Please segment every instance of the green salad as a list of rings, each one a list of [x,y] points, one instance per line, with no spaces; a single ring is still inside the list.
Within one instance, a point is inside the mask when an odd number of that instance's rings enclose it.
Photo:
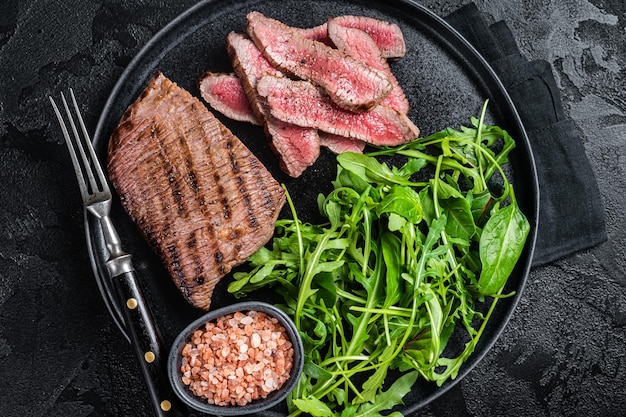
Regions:
[[[270,288],[282,298],[281,306],[294,320],[303,339],[306,354],[304,371],[288,402],[290,415],[349,416],[401,415],[392,411],[420,378],[440,385],[456,377],[462,365],[474,350],[498,300],[505,296],[503,289],[524,247],[531,226],[518,206],[513,188],[503,168],[516,142],[501,127],[484,125],[486,103],[479,118],[471,118],[471,126],[445,130],[394,148],[382,148],[366,154],[346,153],[337,156],[338,166],[333,192],[318,197],[319,209],[325,219],[324,225],[301,222],[288,195],[293,219],[279,219],[273,240],[248,260],[248,272],[237,272],[228,290],[239,297],[262,288]],[[460,348],[446,349],[453,334],[463,342]]]

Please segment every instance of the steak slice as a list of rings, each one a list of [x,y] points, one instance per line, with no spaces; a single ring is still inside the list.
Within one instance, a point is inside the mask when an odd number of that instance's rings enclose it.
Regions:
[[[326,132],[361,140],[376,145],[382,145],[395,146],[417,138],[420,130],[409,120],[407,116],[380,104],[368,112],[356,113],[340,108],[311,83],[304,81],[296,81],[283,77],[276,77],[265,75],[257,82],[257,91],[259,95],[268,106],[272,115],[278,119],[304,127],[313,127]]]
[[[259,120],[264,120],[264,115],[260,108],[256,99],[256,85],[259,78],[265,74],[281,77],[285,75],[269,62],[257,47],[252,40],[242,33],[236,32],[230,32],[227,36],[227,47],[228,53],[231,59],[234,72],[242,84],[244,93],[248,99],[252,110]]]
[[[252,12],[247,15],[248,21],[248,33],[258,47],[270,62],[279,68],[305,80],[308,80],[323,88],[336,104],[343,108],[354,111],[364,111],[375,106],[388,94],[392,87],[390,82],[385,74],[343,53],[320,42],[305,38],[299,30],[292,28],[274,19],[269,18],[258,12]]]
[[[398,25],[386,21],[364,16],[357,16],[345,15],[333,18],[336,24],[345,27],[360,29],[370,35],[381,51],[383,57],[387,58],[398,59],[404,56],[406,52],[406,46],[402,32]]]
[[[194,306],[206,310],[210,307],[212,293],[218,281],[234,267],[244,261],[271,238],[277,217],[285,201],[284,191],[256,157],[197,99],[158,72],[140,96],[125,112],[110,139],[107,166],[110,180],[119,194],[122,205],[151,246],[162,259],[174,282],[184,297]]]
[[[396,60],[402,58],[406,52],[406,47],[403,35],[399,27],[395,24],[390,23],[386,21],[370,17],[362,16],[343,15],[343,16],[334,17],[335,23],[343,27],[359,29],[369,34],[373,41],[375,42],[384,58]],[[309,39],[318,41],[326,44],[332,46],[334,45],[327,32],[327,22],[310,28],[301,29],[303,36]]]
[[[241,83],[237,77],[233,74],[223,73],[217,73],[206,71],[198,78],[198,87],[202,97],[213,109],[234,120],[248,122],[257,125],[261,124],[255,116],[249,102],[246,97]]]
[[[227,37],[228,52],[232,60],[234,70],[243,86],[244,91],[258,120],[262,120],[265,132],[269,140],[270,147],[278,158],[281,169],[290,176],[296,178],[302,174],[304,170],[316,161],[320,152],[320,145],[317,130],[294,125],[277,119],[271,115],[269,111],[258,99],[256,85],[259,78],[265,74],[271,74],[278,77],[283,77],[282,73],[271,64],[251,40],[241,33],[231,32]]]
[[[396,78],[392,73],[386,59],[382,56],[381,51],[370,35],[361,29],[349,27],[341,26],[337,19],[332,18],[328,20],[327,28],[329,37],[337,48],[356,59],[360,60],[376,69],[382,71],[388,78],[392,85],[392,89],[388,95],[381,101],[381,103],[401,113],[408,114],[409,110],[409,103]]]
[[[213,88],[218,91],[227,90],[229,94],[211,94],[211,99],[213,107],[217,110],[225,108],[224,115],[229,117],[235,106],[229,102],[237,104],[237,121],[248,121],[254,124],[261,124],[257,119],[249,103],[240,80],[235,74],[215,73],[205,72],[199,81],[199,87],[201,91],[209,88]],[[324,132],[318,132],[320,145],[326,147],[333,152],[337,154],[348,151],[357,152],[361,153],[365,147],[365,143],[361,141]],[[204,87],[205,83],[217,84],[210,87]],[[274,118],[275,124],[285,124]],[[232,87],[233,82],[240,85],[237,87]],[[246,101],[246,106],[238,104]],[[221,100],[228,100],[228,102],[220,103]],[[224,86],[216,85],[224,83]]]
[[[332,47],[333,45],[331,40],[329,39],[327,31],[327,24],[325,23],[320,24],[320,25],[308,28],[292,28],[295,30],[299,31],[302,36],[308,39],[320,42]]]
[[[346,152],[362,153],[365,148],[366,143],[363,141],[320,131],[319,134],[320,140],[320,144],[336,154],[340,154]]]

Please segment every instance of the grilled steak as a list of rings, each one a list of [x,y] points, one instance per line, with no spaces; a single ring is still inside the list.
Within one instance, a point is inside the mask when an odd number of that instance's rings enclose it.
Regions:
[[[403,35],[400,28],[395,24],[369,17],[363,16],[354,16],[346,15],[333,18],[336,24],[345,27],[356,28],[364,31],[369,34],[378,46],[381,51],[383,57],[397,59],[403,57],[406,52],[406,47]]]
[[[316,129],[298,126],[278,120],[270,114],[266,107],[258,99],[256,88],[257,80],[264,74],[272,74],[279,77],[284,76],[281,72],[272,66],[252,41],[243,34],[232,32],[227,37],[228,50],[233,63],[234,70],[242,83],[247,97],[258,120],[262,120],[265,131],[272,149],[278,158],[282,170],[294,178],[300,176],[305,169],[314,163],[319,155],[320,149],[319,137]]]
[[[283,77],[276,77],[265,75],[257,82],[257,91],[259,95],[268,106],[272,115],[283,121],[305,127],[315,127],[323,131],[360,140],[377,145],[384,145],[395,146],[417,138],[420,130],[404,115],[382,105],[377,106],[369,111],[361,113],[356,113],[340,108],[311,83],[304,81],[296,81]]]
[[[214,117],[200,101],[159,72],[150,82],[139,98],[127,109],[110,139],[107,165],[110,179],[119,194],[122,205],[150,244],[162,259],[175,283],[183,295],[192,305],[205,310],[209,308],[213,291],[218,281],[236,265],[241,263],[271,238],[278,214],[285,201],[284,191],[256,157],[222,124]]]
[[[260,123],[253,113],[251,106],[245,95],[242,84],[234,74],[220,73],[215,73],[207,71],[201,75],[198,81],[198,87],[202,97],[212,108],[230,118],[239,121],[248,122],[256,125],[260,125]]]
[[[331,18],[328,22],[327,27],[329,37],[337,48],[343,51],[354,58],[360,60],[376,69],[382,71],[388,78],[393,86],[391,92],[380,102],[383,104],[401,113],[408,114],[409,110],[409,103],[403,91],[394,75],[392,73],[386,59],[382,56],[381,51],[370,35],[361,29],[341,26],[336,19]]]
[[[279,68],[305,80],[309,80],[323,88],[336,104],[343,108],[354,111],[364,111],[375,106],[388,94],[392,87],[390,82],[385,74],[323,43],[305,38],[300,31],[290,27],[276,20],[269,18],[258,12],[250,12],[248,16],[248,33],[258,47],[270,62]]]

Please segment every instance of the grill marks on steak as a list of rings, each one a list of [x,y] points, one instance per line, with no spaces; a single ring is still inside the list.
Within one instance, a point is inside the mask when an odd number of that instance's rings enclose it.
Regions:
[[[218,281],[236,265],[240,264],[271,238],[278,213],[285,202],[284,191],[252,153],[195,98],[159,73],[150,82],[142,94],[126,111],[110,140],[107,166],[110,178],[119,195],[123,206],[144,236],[164,262],[174,282],[188,301],[197,308],[208,309],[213,291]]]
[[[250,12],[248,16],[248,33],[255,43],[270,62],[279,68],[302,79],[310,81],[323,88],[336,104],[348,110],[360,112],[374,107],[388,94],[392,87],[390,82],[384,73],[348,56],[343,53],[320,42],[305,38],[300,31],[294,29],[276,20],[269,18],[258,12]]]
[[[278,119],[304,127],[314,127],[326,132],[368,142],[377,145],[396,146],[416,138],[419,134],[419,130],[406,116],[388,107],[380,105],[366,112],[360,113],[351,112],[339,107],[311,83],[266,75],[257,82],[257,93],[269,107],[272,115]]]
[[[277,156],[282,170],[294,178],[300,176],[304,170],[316,161],[320,152],[320,143],[318,134],[316,129],[298,126],[279,120],[272,116],[268,108],[258,99],[257,90],[257,81],[265,74],[271,74],[278,77],[283,77],[282,73],[271,64],[252,41],[241,33],[230,32],[227,38],[228,51],[232,61],[234,70],[241,81],[245,93],[258,120],[262,120],[265,131],[272,149]]]

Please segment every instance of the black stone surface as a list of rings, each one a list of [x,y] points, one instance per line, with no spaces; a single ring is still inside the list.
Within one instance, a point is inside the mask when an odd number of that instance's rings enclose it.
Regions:
[[[0,4],[0,416],[149,416],[150,407],[133,353],[106,310],[91,271],[84,240],[83,218],[76,182],[56,124],[49,109],[48,98],[72,85],[81,102],[87,125],[93,130],[100,112],[118,77],[139,49],[164,25],[196,2],[190,0],[171,2],[155,0],[68,0],[34,1],[3,0]],[[425,416],[623,416],[626,409],[626,232],[624,217],[626,202],[626,46],[626,6],[622,0],[565,0],[557,2],[534,0],[512,0],[504,2],[476,1],[479,8],[490,22],[505,20],[516,37],[521,51],[528,59],[543,59],[552,64],[567,115],[575,122],[599,185],[605,209],[608,242],[532,271],[518,309],[494,348],[468,376],[445,395],[418,413]],[[468,1],[426,0],[421,3],[443,17]]]

